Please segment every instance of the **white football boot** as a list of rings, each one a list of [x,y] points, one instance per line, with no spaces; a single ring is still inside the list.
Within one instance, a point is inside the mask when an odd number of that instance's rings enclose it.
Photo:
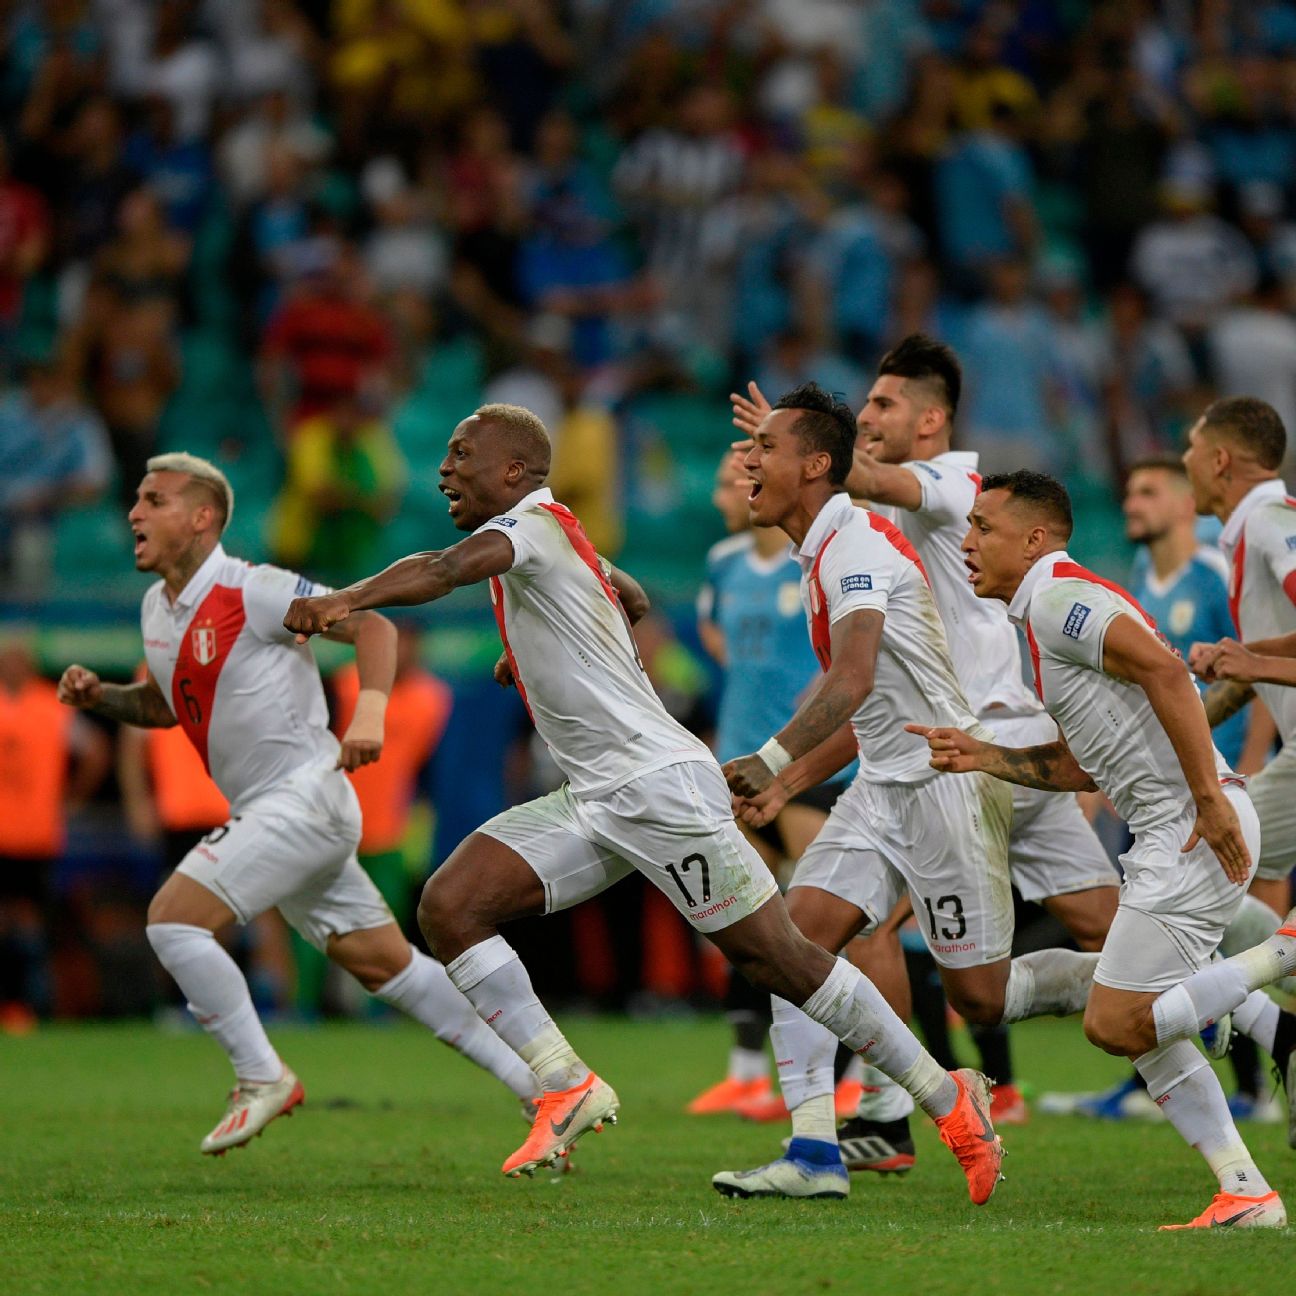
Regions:
[[[280,1115],[291,1115],[292,1109],[305,1101],[304,1087],[294,1073],[285,1066],[283,1075],[278,1081],[262,1084],[239,1083],[230,1093],[224,1115],[199,1146],[203,1154],[220,1156],[233,1147],[243,1146],[259,1135],[270,1122]]]

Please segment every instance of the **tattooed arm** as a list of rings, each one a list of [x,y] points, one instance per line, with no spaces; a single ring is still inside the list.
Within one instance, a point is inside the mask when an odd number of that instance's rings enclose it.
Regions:
[[[59,700],[78,709],[90,710],[118,722],[144,728],[173,728],[177,721],[151,674],[143,681],[126,686],[103,684],[95,673],[77,665],[72,665],[64,672],[58,687]]]
[[[1212,729],[1230,718],[1250,702],[1255,695],[1251,684],[1236,680],[1223,680],[1211,685],[1203,697],[1208,722]]]
[[[906,730],[926,738],[930,746],[932,767],[945,772],[958,773],[980,771],[1014,784],[1044,790],[1080,792],[1097,790],[1097,785],[1079,764],[1063,739],[1026,748],[1010,748],[979,740],[959,729],[906,725]]]
[[[812,689],[787,725],[774,737],[794,761],[833,737],[851,718],[873,688],[876,663],[884,621],[884,613],[871,609],[847,613],[831,626],[832,665]],[[732,790],[741,797],[755,797],[774,779],[769,767],[757,753],[728,762],[723,768]]]

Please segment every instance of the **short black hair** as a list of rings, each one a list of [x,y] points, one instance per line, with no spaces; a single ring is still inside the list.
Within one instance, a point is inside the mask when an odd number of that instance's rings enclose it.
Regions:
[[[827,478],[834,487],[843,485],[852,468],[857,429],[853,413],[846,404],[813,382],[807,382],[784,394],[773,406],[773,410],[795,410],[801,414],[793,426],[803,453],[824,452],[830,454],[831,464]]]
[[[927,382],[937,388],[942,402],[951,421],[955,417],[961,393],[962,377],[961,365],[956,354],[951,347],[924,333],[915,333],[907,336],[883,356],[878,367],[878,376],[894,375],[906,379]]]
[[[1145,456],[1137,460],[1130,465],[1127,472],[1127,477],[1132,476],[1135,472],[1157,470],[1165,471],[1180,479],[1187,480],[1187,470],[1180,457],[1167,454]]]
[[[1068,493],[1062,483],[1047,474],[1022,469],[1014,472],[988,475],[981,482],[981,492],[986,493],[993,490],[1005,490],[1015,498],[1027,502],[1046,517],[1055,530],[1061,533],[1064,539],[1069,539],[1073,531],[1073,513]]]
[[[1286,452],[1286,434],[1281,418],[1271,405],[1255,397],[1238,396],[1219,399],[1209,405],[1202,416],[1202,427],[1212,430],[1223,430],[1249,451],[1265,470],[1275,471],[1280,467]]]

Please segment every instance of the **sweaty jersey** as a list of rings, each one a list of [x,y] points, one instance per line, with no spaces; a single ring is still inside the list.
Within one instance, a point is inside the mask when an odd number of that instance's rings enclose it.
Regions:
[[[723,762],[758,750],[768,738],[786,726],[804,692],[817,675],[816,659],[806,638],[800,592],[801,568],[786,548],[766,559],[756,552],[753,532],[745,532],[716,543],[707,554],[705,582],[698,598],[699,619],[713,623],[723,636],[727,651],[727,664],[719,703],[714,744],[717,757]]]
[[[1135,599],[1150,615],[1167,641],[1187,660],[1192,644],[1199,642],[1211,643],[1235,634],[1228,603],[1228,565],[1218,548],[1203,545],[1182,567],[1163,580],[1156,576],[1146,547],[1140,549],[1131,572],[1130,589]],[[1214,742],[1231,766],[1239,759],[1246,734],[1247,714],[1244,709],[1213,729]],[[1197,681],[1200,693],[1211,687],[1203,681]]]
[[[901,466],[915,476],[921,487],[921,506],[915,510],[893,507],[885,512],[918,553],[927,572],[945,630],[956,674],[975,713],[993,723],[986,713],[991,707],[999,715],[1031,715],[1041,709],[1022,677],[1018,637],[999,601],[978,599],[970,584],[961,544],[968,531],[968,516],[981,485],[976,452],[949,451],[930,460],[907,462]]]
[[[1230,564],[1229,606],[1239,639],[1246,643],[1296,632],[1296,500],[1289,497],[1281,480],[1259,483],[1241,500],[1225,526],[1219,543]],[[1285,746],[1296,741],[1296,689],[1273,684],[1259,683],[1254,688],[1269,709]]]
[[[1117,616],[1128,615],[1149,634],[1157,634],[1156,627],[1127,592],[1083,568],[1063,552],[1045,555],[1030,569],[1009,606],[1009,616],[1025,629],[1038,694],[1063,734],[1078,763],[1108,797],[1134,834],[1174,820],[1184,812],[1192,797],[1172,745],[1142,688],[1108,675],[1102,666],[1105,634]],[[1213,756],[1221,778],[1232,777],[1231,770],[1216,749]]]
[[[510,539],[514,561],[508,572],[491,580],[491,596],[500,633],[518,688],[539,733],[576,795],[592,796],[615,789],[639,775],[680,761],[714,760],[708,748],[669,715],[655,693],[640,663],[627,620],[605,567],[575,517],[544,488],[531,493],[504,514],[488,521],[473,534],[496,530]]]
[[[792,549],[803,570],[802,592],[813,648],[825,672],[831,664],[831,626],[856,611],[875,610],[885,615],[872,690],[851,719],[860,752],[860,777],[875,783],[920,783],[934,776],[926,741],[903,730],[906,723],[964,728],[987,738],[989,733],[974,718],[954,670],[941,620],[924,567],[913,547],[891,522],[871,511],[855,507],[845,492],[832,497],[814,520],[800,548]]]
[[[281,623],[293,598],[327,593],[326,588],[290,571],[230,558],[218,544],[173,603],[159,580],[144,595],[140,620],[149,672],[234,813],[305,765],[336,757],[340,746],[328,728],[328,711],[318,669],[309,645],[299,645]]]

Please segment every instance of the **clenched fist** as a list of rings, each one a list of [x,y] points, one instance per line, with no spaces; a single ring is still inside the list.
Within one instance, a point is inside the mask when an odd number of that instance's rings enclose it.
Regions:
[[[345,598],[335,593],[319,596],[296,598],[290,605],[283,622],[285,628],[295,633],[298,643],[305,643],[311,636],[324,633],[350,616],[351,610]]]
[[[58,697],[60,702],[79,709],[90,709],[98,705],[102,697],[102,684],[97,674],[79,665],[73,664],[66,669],[61,678],[58,687]]]

